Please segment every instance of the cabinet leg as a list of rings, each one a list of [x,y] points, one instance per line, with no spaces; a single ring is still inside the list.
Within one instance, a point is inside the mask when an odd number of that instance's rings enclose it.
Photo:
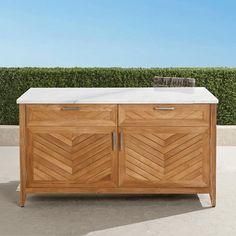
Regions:
[[[20,207],[24,207],[26,199],[26,193],[25,192],[21,190],[20,193],[20,198],[19,203]]]
[[[210,194],[210,196],[212,207],[215,207],[216,205],[216,193],[213,189]]]

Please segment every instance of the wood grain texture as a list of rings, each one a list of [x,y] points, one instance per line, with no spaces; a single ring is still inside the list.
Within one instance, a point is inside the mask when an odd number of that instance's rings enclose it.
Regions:
[[[113,194],[190,194],[205,193],[209,193],[209,188],[200,187],[200,188],[191,187],[183,188],[179,187],[175,188],[171,187],[172,188],[165,188],[159,187],[161,188],[155,187],[156,188],[145,187],[147,188],[139,187],[132,187],[134,188],[126,187],[113,188],[111,187],[108,188],[104,187],[95,187],[97,188],[89,187],[79,187],[81,188],[73,187],[55,187],[41,188],[35,187],[33,188],[26,188],[26,192],[29,193],[82,193],[86,194],[93,193],[97,194],[99,193],[104,194],[108,193]]]
[[[210,146],[210,195],[212,206],[215,207],[216,205],[216,122],[217,110],[217,106],[215,105],[211,105],[211,127]]]
[[[127,127],[123,128],[124,138],[123,150],[121,151],[120,166],[121,186],[141,186],[184,187],[205,187],[209,186],[209,166],[205,160],[207,160],[209,155],[209,149],[207,144],[209,139],[209,129],[204,127],[186,128],[180,127],[150,128]]]
[[[27,126],[56,126],[60,127],[65,126],[115,126],[117,125],[117,105],[98,105],[70,104],[66,104],[60,105],[27,105]],[[78,108],[78,110],[62,110],[66,108],[67,109],[69,108],[74,109]]]
[[[119,105],[119,125],[122,126],[209,126],[209,104],[201,104],[197,105],[193,104],[189,105],[185,104],[186,105],[176,104],[154,104],[152,105],[148,104],[143,105]],[[154,109],[170,108],[174,110],[156,110]]]
[[[68,187],[72,185],[81,186],[116,186],[117,178],[117,151],[113,150],[112,137],[112,132],[116,132],[116,129],[111,127],[83,129],[82,127],[75,129],[73,128],[55,129],[45,128],[30,128],[28,132],[29,143],[30,145],[28,156],[32,160],[30,169],[28,169],[31,179],[30,186],[42,186],[46,187],[55,186],[66,186]]]
[[[65,105],[20,105],[20,146],[21,184],[20,205],[24,207],[26,193],[109,193],[152,194],[179,193],[183,194],[204,193],[210,193],[212,203],[215,207],[216,191],[216,162],[215,158],[216,152],[215,132],[216,128],[216,105],[203,104],[193,105],[180,104],[130,105],[80,105],[80,110],[62,110],[63,107],[77,107],[79,104],[69,104]],[[154,110],[153,107],[173,107],[175,110]]]
[[[20,197],[19,204],[22,208],[25,204],[26,196],[26,190],[25,192],[26,187],[27,175],[27,169],[28,167],[26,163],[26,127],[26,112],[25,105],[19,105],[19,115],[20,133]]]

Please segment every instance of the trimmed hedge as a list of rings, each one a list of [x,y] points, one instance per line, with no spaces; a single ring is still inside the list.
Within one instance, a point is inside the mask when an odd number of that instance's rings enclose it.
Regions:
[[[152,79],[154,75],[164,76],[191,77],[196,79],[196,86],[203,86],[210,90],[220,101],[218,108],[218,124],[225,125],[236,125],[236,69],[222,68],[152,68],[148,69],[142,68],[0,68],[0,124],[5,125],[13,125],[18,124],[18,107],[16,103],[16,99],[31,87],[148,87],[152,86]]]

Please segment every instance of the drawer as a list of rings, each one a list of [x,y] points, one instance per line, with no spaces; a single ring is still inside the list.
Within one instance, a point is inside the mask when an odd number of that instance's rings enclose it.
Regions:
[[[122,126],[209,126],[209,114],[210,106],[207,104],[200,105],[184,104],[149,104],[145,105],[119,105],[119,125]]]
[[[63,104],[52,105],[44,104],[46,105],[39,104],[41,105],[26,105],[27,126],[117,126],[117,105],[95,105]]]

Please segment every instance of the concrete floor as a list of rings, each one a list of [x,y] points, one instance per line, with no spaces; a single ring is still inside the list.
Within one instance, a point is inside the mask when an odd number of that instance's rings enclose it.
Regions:
[[[209,195],[172,195],[156,196],[152,195],[146,196],[118,196],[114,197],[110,196],[46,195],[38,195],[28,196],[26,208],[21,208],[17,206],[18,194],[15,190],[19,182],[18,147],[0,147],[0,235],[66,235],[111,236],[129,235],[142,236],[169,236],[176,235],[207,236],[236,235],[236,146],[232,147],[217,147],[217,208],[210,208]]]

